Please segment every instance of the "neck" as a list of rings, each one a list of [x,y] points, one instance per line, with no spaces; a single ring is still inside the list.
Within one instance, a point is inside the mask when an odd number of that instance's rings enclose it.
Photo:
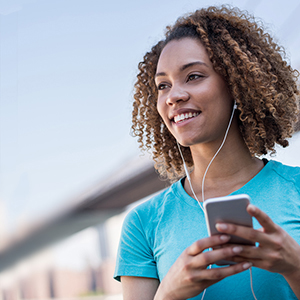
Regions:
[[[252,157],[240,134],[238,138],[234,129],[231,129],[229,133],[224,145],[210,166],[207,172],[204,183],[205,199],[215,197],[227,195],[240,188],[257,174],[263,167],[263,162],[256,158]],[[220,142],[218,145],[204,144],[200,144],[191,146],[191,151],[194,163],[194,169],[191,175],[191,182],[198,199],[201,201],[202,197],[202,179],[208,165],[220,146]],[[185,184],[185,190],[192,196],[191,189],[186,179]]]

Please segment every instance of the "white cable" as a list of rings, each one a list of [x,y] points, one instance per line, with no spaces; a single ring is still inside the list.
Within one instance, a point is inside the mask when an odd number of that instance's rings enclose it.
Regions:
[[[203,300],[206,292],[206,289],[204,289],[203,294],[201,300]]]
[[[184,157],[182,153],[181,148],[177,140],[176,140],[179,151],[182,159],[184,168],[186,174],[187,180],[188,178],[189,185],[191,189],[193,195],[197,201],[200,207],[203,211],[204,213],[204,208],[203,208],[194,191],[192,185],[191,180],[188,169],[187,168]]]
[[[236,103],[234,103],[232,112],[224,137],[220,146],[213,157],[212,158],[207,167],[204,173],[202,181],[202,202],[204,202],[204,184],[206,175],[213,161],[218,154],[222,148],[226,140],[232,121],[233,120],[234,112],[237,107]],[[177,140],[176,140],[179,151],[182,159],[185,172],[193,195],[199,204],[202,210],[204,211],[204,209],[201,205],[193,189],[190,176],[186,165],[184,157],[182,153],[181,148]]]
[[[227,128],[222,142],[220,146],[213,157],[212,158],[207,167],[204,173],[202,181],[202,188],[201,186],[202,192],[202,199],[203,203],[205,201],[204,194],[204,185],[206,176],[209,169],[212,163],[222,148],[225,143],[228,134],[233,118],[235,110],[237,107],[236,102],[234,102],[233,109]],[[191,190],[193,195],[197,201],[200,207],[203,211],[204,213],[204,209],[197,197],[192,186],[191,180],[188,169],[187,168],[184,157],[182,153],[181,148],[177,140],[176,140],[179,151],[183,162],[184,168],[189,184]],[[257,299],[254,292],[253,286],[252,271],[252,267],[250,267],[250,283],[252,294],[255,300],[257,300]],[[205,289],[202,296],[201,300],[203,300],[206,292],[206,289]],[[209,267],[211,270],[211,265]]]
[[[250,283],[252,294],[255,300],[257,300],[256,296],[254,292],[253,283],[252,268],[252,267],[249,268],[250,274]]]
[[[222,148],[225,143],[233,118],[236,107],[236,103],[235,102],[233,108],[232,112],[227,128],[222,142],[220,146],[211,160],[208,165],[203,176],[202,183],[202,202],[206,201],[205,200],[204,195],[204,183],[208,170],[210,167],[212,163]]]

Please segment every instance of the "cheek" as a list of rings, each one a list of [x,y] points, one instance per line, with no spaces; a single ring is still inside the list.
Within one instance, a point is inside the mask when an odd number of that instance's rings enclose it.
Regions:
[[[162,120],[163,124],[167,127],[169,131],[171,130],[170,125],[169,119],[168,117],[167,108],[165,104],[160,101],[158,101],[156,106],[158,114],[159,114]]]
[[[161,102],[158,98],[156,106],[158,113],[163,119],[164,120],[166,112],[164,110],[164,106],[162,102],[162,100]]]

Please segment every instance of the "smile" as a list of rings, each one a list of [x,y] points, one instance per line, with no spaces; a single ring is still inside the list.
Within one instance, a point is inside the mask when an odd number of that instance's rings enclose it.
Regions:
[[[174,122],[177,123],[184,121],[188,119],[194,118],[195,117],[199,115],[201,113],[199,112],[193,112],[195,113],[190,112],[189,113],[185,113],[178,115],[177,114],[174,118]]]

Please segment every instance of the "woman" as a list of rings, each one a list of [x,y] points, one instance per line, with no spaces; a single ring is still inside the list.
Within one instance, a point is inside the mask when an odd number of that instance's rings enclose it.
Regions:
[[[298,73],[291,68],[282,58],[283,51],[251,18],[237,9],[209,7],[177,20],[174,26],[168,28],[166,39],[155,45],[140,64],[135,96],[133,115],[133,132],[139,139],[141,147],[152,151],[156,165],[161,174],[176,182],[168,189],[131,211],[124,222],[115,277],[122,282],[124,299],[170,299],[175,300],[190,299],[245,299],[300,299],[300,168],[292,168],[273,161],[262,160],[257,157],[274,151],[275,142],[284,147],[288,146],[287,138],[291,137],[297,116],[297,97],[299,93],[296,83]],[[197,205],[209,198],[240,193],[249,194],[252,204],[247,207],[248,213],[254,217],[254,229],[230,224],[216,224],[220,235],[207,237],[204,213]],[[228,244],[230,233],[257,243],[257,247]],[[213,264],[220,259],[229,259],[237,264],[221,267]],[[249,272],[244,271],[252,267],[253,271],[253,296],[251,292]]]

